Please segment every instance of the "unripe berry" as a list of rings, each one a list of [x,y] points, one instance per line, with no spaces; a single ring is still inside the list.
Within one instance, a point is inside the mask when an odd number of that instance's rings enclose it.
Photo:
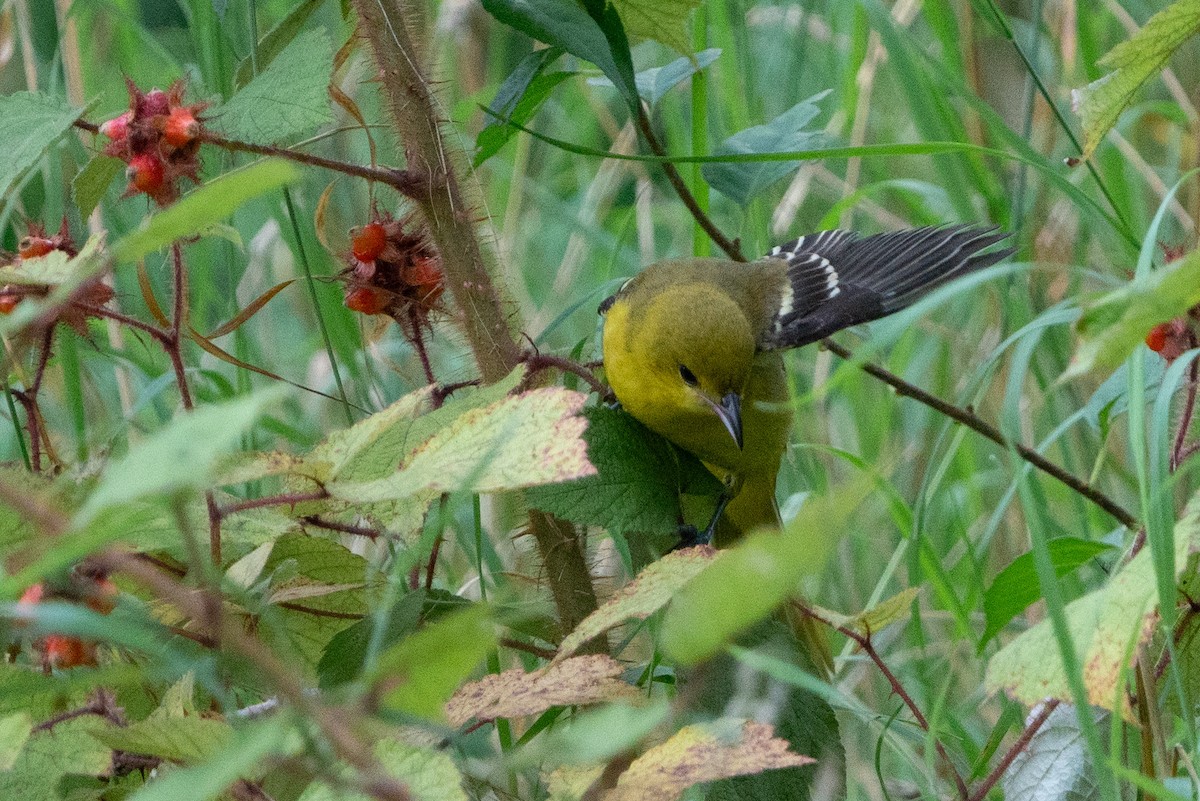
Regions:
[[[99,127],[99,132],[107,137],[114,142],[124,140],[128,134],[128,125],[132,116],[132,112],[127,111],[118,116],[103,123]]]
[[[147,117],[162,115],[167,115],[170,110],[170,98],[168,94],[161,89],[155,88],[145,94],[142,103],[142,109]]]

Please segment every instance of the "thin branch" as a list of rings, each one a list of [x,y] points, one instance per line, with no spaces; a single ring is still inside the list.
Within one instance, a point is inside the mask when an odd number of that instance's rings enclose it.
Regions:
[[[504,647],[528,653],[548,661],[553,660],[558,654],[557,650],[543,648],[511,638],[502,638],[498,638],[498,644]]]
[[[1170,471],[1174,473],[1187,455],[1186,439],[1190,429],[1196,407],[1198,384],[1200,380],[1200,366],[1194,358],[1190,364],[1188,388],[1187,395],[1179,423],[1170,460]],[[1189,349],[1197,346],[1196,333],[1188,326]]]
[[[814,610],[802,604],[795,604],[804,614],[837,631],[857,644],[876,666],[888,682],[892,690],[909,710],[919,727],[932,738],[936,751],[950,773],[957,788],[959,797],[964,801],[968,801],[970,793],[962,777],[941,742],[931,730],[928,722],[923,713],[895,675],[886,664],[876,650],[869,636],[865,636],[846,626],[838,625],[823,617]]]
[[[868,362],[859,364],[864,371],[892,387],[899,395],[911,398],[964,425],[1004,448],[1013,450],[1023,459],[1041,471],[1053,477],[1106,512],[1132,532],[1140,528],[1137,519],[1103,492],[1051,462],[1035,450],[1019,443],[1010,442],[996,427],[985,421],[971,410],[950,404],[910,383],[884,368]],[[831,339],[824,339],[821,344],[846,361],[854,361],[854,354]]]
[[[330,497],[328,492],[321,488],[313,491],[292,493],[270,496],[233,503],[218,509],[218,514],[223,518],[237,513],[259,508],[284,505],[291,506],[300,503],[323,500]]]
[[[1042,727],[1050,715],[1062,703],[1057,699],[1052,699],[1043,703],[1042,708],[1004,755],[979,785],[975,789],[971,795],[969,801],[983,801],[987,795],[1008,769],[1019,754],[1024,751],[1032,739]]]
[[[524,361],[528,368],[531,376],[536,373],[549,368],[555,368],[563,372],[575,375],[582,379],[602,399],[607,400],[613,398],[611,389],[598,380],[592,372],[584,365],[570,359],[549,354],[531,353],[526,356]]]
[[[669,161],[661,161],[661,167],[668,180],[681,200],[691,213],[693,217],[713,241],[719,247],[734,261],[746,261],[737,242],[728,239],[717,227],[700,206],[673,163]],[[651,150],[658,156],[667,157],[667,152],[654,133],[649,119],[644,109],[639,105],[637,119],[637,125]]]

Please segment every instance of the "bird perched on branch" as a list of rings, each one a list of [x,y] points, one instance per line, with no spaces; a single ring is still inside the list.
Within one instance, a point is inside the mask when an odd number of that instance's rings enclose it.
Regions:
[[[846,230],[823,231],[774,248],[767,256],[749,264],[717,259],[682,259],[659,262],[645,269],[599,307],[604,316],[603,353],[606,375],[619,402],[634,418],[696,456],[726,485],[726,491],[710,524],[698,539],[729,543],[754,527],[781,525],[775,497],[776,479],[787,444],[792,419],[781,351],[815,342],[849,326],[881,318],[909,306],[938,285],[1008,258],[1013,249],[991,249],[1008,236],[994,228],[961,225],[913,229],[864,237]]]

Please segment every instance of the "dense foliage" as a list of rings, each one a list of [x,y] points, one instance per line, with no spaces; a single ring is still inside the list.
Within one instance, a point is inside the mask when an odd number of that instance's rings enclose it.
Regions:
[[[425,4],[347,0],[149,0],[96,3],[19,0],[0,8],[0,382],[0,634],[0,797],[18,799],[593,799],[1196,798],[1200,499],[1192,500],[1200,290],[1195,84],[1200,3],[957,0],[778,3],[658,0],[457,0]],[[954,222],[994,223],[1011,232],[1016,257],[944,288],[903,313],[787,355],[796,430],[778,492],[786,524],[725,549],[674,546],[709,514],[722,487],[705,468],[612,405],[599,360],[597,306],[645,263],[683,255],[756,258],[778,242],[834,226],[871,232]],[[793,637],[805,625],[831,638],[836,662],[829,676]]]

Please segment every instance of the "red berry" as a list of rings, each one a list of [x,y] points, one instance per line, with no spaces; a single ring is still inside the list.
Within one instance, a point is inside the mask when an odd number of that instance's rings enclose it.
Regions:
[[[27,236],[21,240],[18,246],[18,252],[21,258],[28,259],[43,256],[56,249],[54,243],[45,237]]]
[[[444,291],[444,282],[438,258],[434,257],[417,257],[408,272],[407,279],[414,290],[416,300],[427,308],[431,308]]]
[[[128,125],[132,116],[132,112],[127,111],[118,116],[103,123],[99,127],[99,132],[115,142],[116,141],[124,140],[128,134]]]
[[[42,643],[43,657],[46,664],[55,668],[68,668],[83,665],[96,665],[95,647],[85,643],[80,639],[63,635],[48,635]]]
[[[1146,337],[1145,341],[1147,346],[1152,350],[1156,352],[1161,352],[1166,344],[1167,338],[1169,333],[1170,323],[1161,323],[1152,328]]]
[[[17,294],[0,294],[0,314],[5,315],[11,314],[23,297]]]
[[[373,287],[361,286],[350,292],[345,299],[346,307],[357,312],[368,315],[375,315],[383,313],[388,304],[388,293],[382,290]]]
[[[195,140],[199,132],[199,123],[190,109],[185,107],[178,107],[170,110],[163,129],[163,137],[168,144],[176,148],[184,148]]]
[[[164,166],[162,162],[156,155],[149,153],[142,153],[134,155],[130,160],[127,175],[133,188],[137,190],[153,196],[159,192],[164,186]]]
[[[383,224],[373,222],[363,226],[356,232],[352,232],[351,251],[354,258],[361,262],[373,262],[380,256],[387,244],[387,236]]]
[[[95,581],[90,593],[85,602],[88,607],[101,614],[108,614],[115,608],[117,595],[119,591],[115,584],[108,578],[104,578]]]

